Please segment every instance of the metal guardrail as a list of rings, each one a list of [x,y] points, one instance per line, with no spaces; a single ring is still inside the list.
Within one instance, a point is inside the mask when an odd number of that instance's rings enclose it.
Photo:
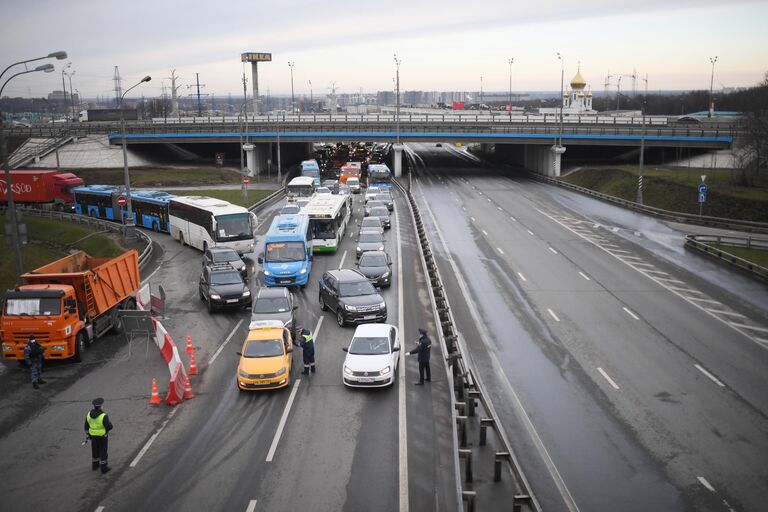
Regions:
[[[726,250],[715,248],[712,244],[751,248],[768,251],[768,239],[757,239],[750,237],[720,236],[694,235],[688,234],[685,238],[685,244],[686,248],[697,250],[735,267],[739,268],[761,278],[768,280],[768,268],[762,266],[739,257],[730,253]]]
[[[474,512],[476,491],[465,489],[465,484],[473,482],[473,451],[468,441],[469,422],[474,422],[479,431],[479,446],[487,445],[487,428],[492,428],[503,450],[494,453],[494,482],[502,482],[502,467],[506,466],[511,473],[515,494],[510,508],[514,511],[528,510],[534,512],[539,512],[541,508],[531,489],[493,408],[489,403],[482,385],[474,376],[474,372],[463,354],[453,315],[429,242],[416,201],[410,191],[397,181],[392,180],[408,199],[409,207],[417,232],[421,253],[422,265],[430,281],[429,292],[435,318],[439,319],[438,338],[446,356],[449,382],[454,392],[451,396],[454,444],[457,448],[454,457],[456,469],[458,499],[460,503],[467,502],[467,512]],[[488,417],[477,418],[478,400]],[[459,458],[464,460],[464,472],[463,483],[459,476],[461,472]]]
[[[648,214],[671,221],[711,227],[751,232],[755,233],[768,234],[768,223],[708,216],[702,216],[680,212],[676,212],[648,206],[599,192],[533,172],[528,172],[529,176],[535,179],[585,194],[607,202],[619,205],[632,210]]]
[[[24,214],[39,217],[60,220],[100,228],[114,232],[123,233],[124,227],[122,224],[82,215],[64,212],[29,208],[18,207],[17,209]],[[134,231],[147,245],[142,251],[138,259],[140,270],[144,267],[151,257],[153,250],[153,243],[149,235],[138,229]],[[5,207],[1,210],[5,211]]]

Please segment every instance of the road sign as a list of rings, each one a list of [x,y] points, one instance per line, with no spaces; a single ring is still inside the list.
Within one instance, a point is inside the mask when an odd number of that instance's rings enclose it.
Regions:
[[[246,176],[242,178],[242,183],[246,185],[247,185],[251,182],[250,181],[249,177]]]
[[[125,196],[118,196],[117,200],[117,204],[121,207],[123,207],[127,204],[127,200]]]
[[[699,193],[698,200],[698,202],[702,203],[706,202],[706,193]]]
[[[706,177],[706,175],[701,175],[702,184],[704,181],[705,183]]]
[[[702,183],[698,185],[698,190],[699,194],[701,194],[706,195],[706,194],[708,191],[708,186],[704,183]]]

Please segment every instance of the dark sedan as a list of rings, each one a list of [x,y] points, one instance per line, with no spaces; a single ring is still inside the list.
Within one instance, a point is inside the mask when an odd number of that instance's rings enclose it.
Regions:
[[[370,282],[376,286],[385,287],[389,287],[391,283],[392,272],[391,271],[392,262],[387,253],[383,251],[371,251],[363,253],[357,265],[359,272],[368,278]]]

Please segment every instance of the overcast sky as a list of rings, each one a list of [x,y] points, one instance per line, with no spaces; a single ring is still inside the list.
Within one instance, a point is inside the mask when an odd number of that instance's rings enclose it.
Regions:
[[[537,0],[523,5],[513,0],[390,0],[384,3],[361,0],[204,1],[192,0],[66,0],[0,0],[0,17],[4,22],[0,37],[0,67],[57,50],[67,50],[69,59],[55,62],[55,74],[34,73],[16,78],[3,95],[41,96],[61,87],[61,65],[72,62],[72,86],[87,97],[112,95],[114,65],[119,66],[125,89],[149,73],[153,81],[136,89],[137,95],[158,96],[173,67],[181,78],[180,94],[189,94],[197,72],[204,91],[218,95],[242,94],[240,52],[250,51],[272,52],[274,61],[259,65],[261,94],[290,94],[289,60],[295,62],[294,77],[296,95],[309,94],[309,79],[316,97],[327,92],[334,81],[340,92],[373,92],[392,88],[395,51],[401,59],[401,90],[479,90],[481,77],[484,91],[506,91],[509,86],[509,58],[513,58],[512,88],[519,91],[560,89],[560,66],[555,52],[565,55],[566,84],[575,73],[580,60],[582,74],[593,90],[602,92],[607,73],[648,76],[648,89],[707,89],[710,81],[710,57],[718,56],[715,72],[715,88],[754,85],[768,70],[768,1],[654,0],[632,3],[621,0]],[[622,91],[631,87],[631,78],[623,77]]]

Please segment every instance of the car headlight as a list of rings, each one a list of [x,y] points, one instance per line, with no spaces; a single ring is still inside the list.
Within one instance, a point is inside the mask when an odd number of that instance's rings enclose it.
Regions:
[[[345,364],[344,369],[344,373],[349,375],[353,375],[353,371],[348,367]]]
[[[249,290],[245,290],[247,291],[244,291],[242,295],[243,297],[247,297],[251,295],[251,292]]]
[[[219,300],[221,298],[220,295],[216,294],[212,294],[211,293],[210,298],[214,300]]]
[[[269,270],[265,269],[264,268],[263,272],[265,276],[267,276],[271,275],[271,272]]]
[[[286,372],[286,368],[284,367],[282,368],[276,372],[275,376],[279,376],[285,374]]]
[[[362,251],[360,247],[359,246],[356,248],[356,252],[358,253],[361,253]]]
[[[381,278],[385,278],[384,279],[389,277],[390,276],[390,272],[388,271],[383,274],[382,274]]]
[[[383,301],[377,306],[381,309],[382,309],[386,307],[386,305],[384,301]]]
[[[383,245],[379,247],[378,250],[378,251],[382,251],[384,250],[384,246]]]
[[[307,271],[307,269],[306,268],[302,268],[299,272],[299,274],[303,274],[302,275],[306,273]]]
[[[386,375],[390,373],[391,369],[391,368],[389,365],[387,366],[381,370],[380,369],[379,375]]]
[[[63,345],[55,345],[50,348],[54,351],[63,351],[65,350],[65,346]]]
[[[349,311],[355,311],[358,309],[354,306],[352,306],[350,305],[344,304],[344,308]]]
[[[246,265],[244,264],[239,268],[239,272],[240,270],[241,272],[246,270]]]
[[[240,377],[249,378],[249,374],[244,371],[241,368],[238,372],[238,374]]]

